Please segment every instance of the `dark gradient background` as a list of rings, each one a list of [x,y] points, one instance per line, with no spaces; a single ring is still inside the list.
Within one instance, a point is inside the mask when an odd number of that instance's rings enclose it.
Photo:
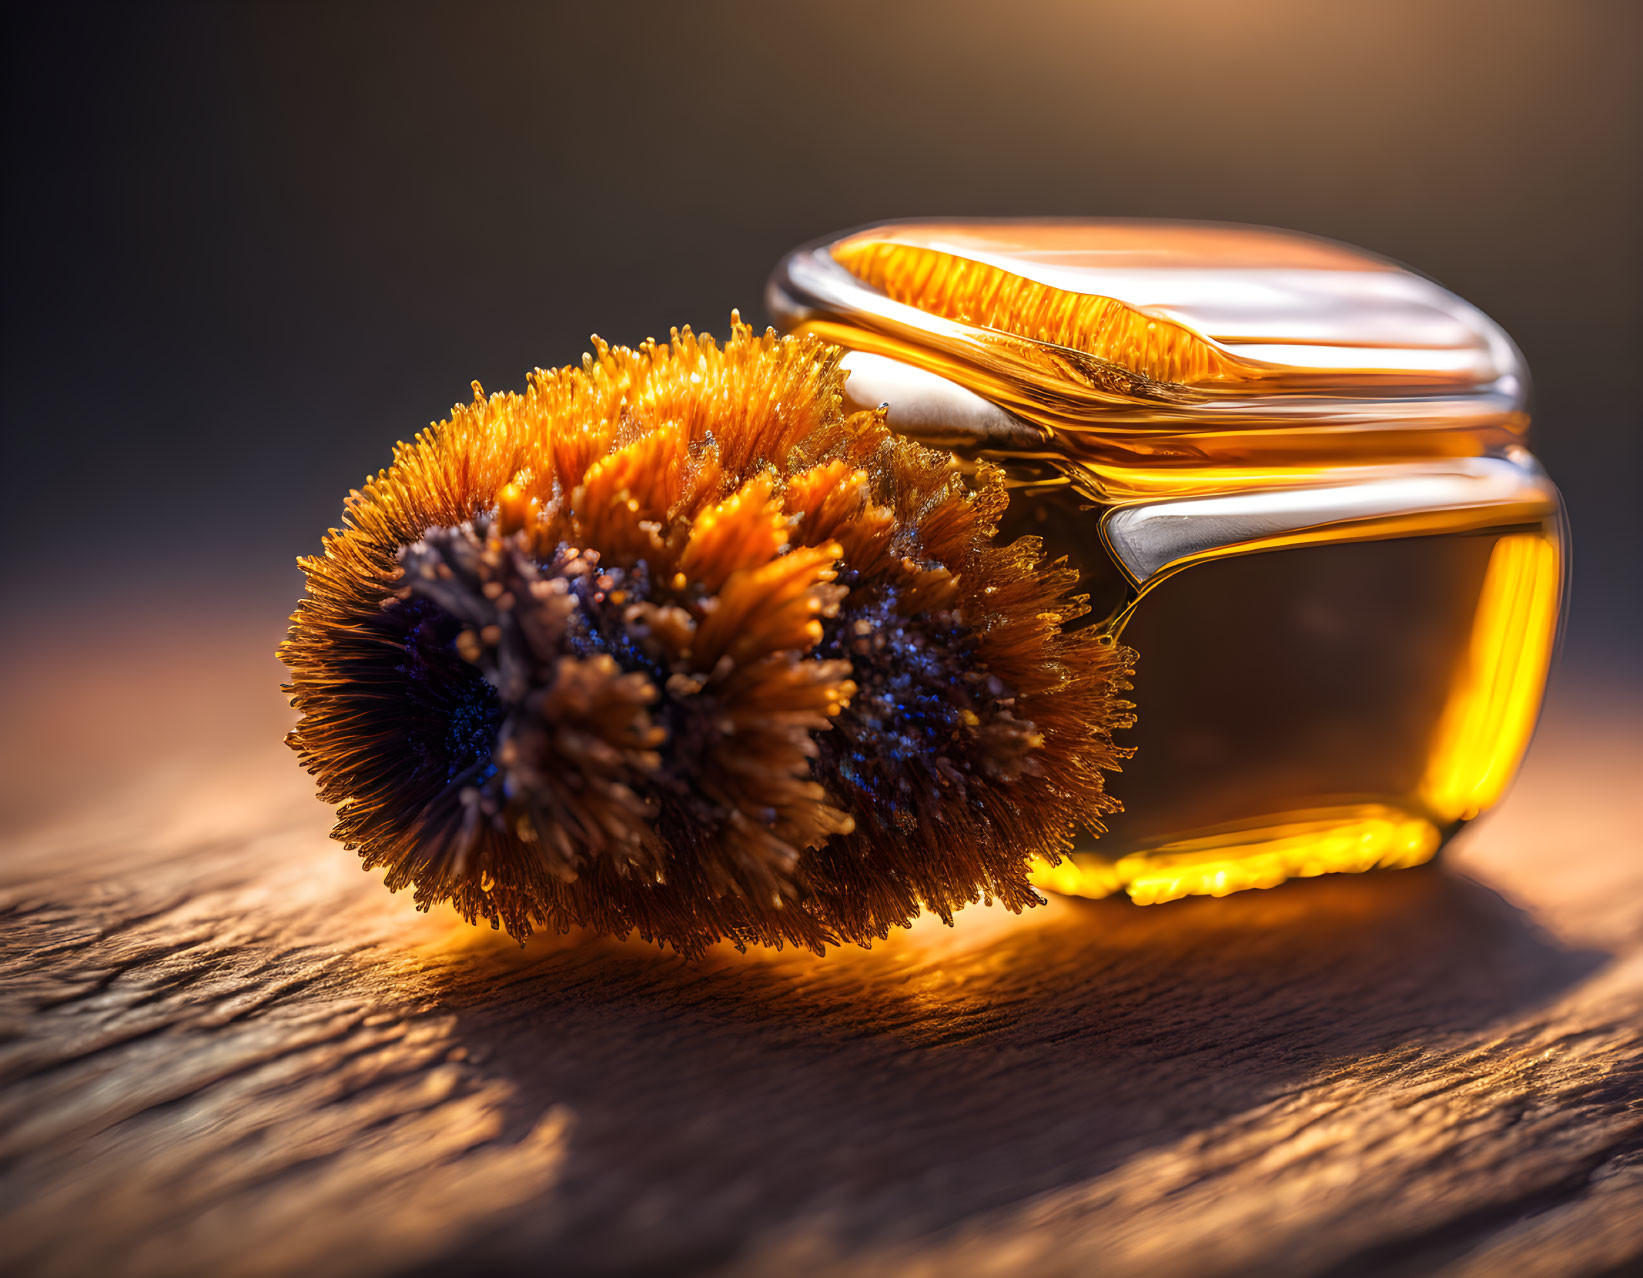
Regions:
[[[641,1274],[1356,1274],[1632,1273],[1642,1249],[1643,829],[1643,429],[1643,0],[1084,0],[527,6],[78,4],[4,7],[4,449],[0,461],[0,1274],[237,1275]],[[1508,803],[1429,871],[1328,878],[1157,908],[1059,898],[1021,916],[980,908],[832,956],[719,946],[697,965],[632,941],[544,937],[525,950],[441,907],[423,916],[324,836],[333,819],[280,739],[292,720],[274,651],[302,586],[294,557],[316,549],[348,489],[470,389],[519,387],[528,368],[577,360],[591,332],[629,343],[686,322],[724,334],[733,305],[759,323],[769,267],[799,241],[888,216],[1013,214],[1162,216],[1267,223],[1336,237],[1408,262],[1485,308],[1518,339],[1538,380],[1537,449],[1569,497],[1576,545],[1572,620],[1544,728]],[[1255,677],[1233,691],[1277,723]]]
[[[906,215],[1115,214],[1249,221],[1322,233],[1401,259],[1479,304],[1516,336],[1537,379],[1537,450],[1570,499],[1576,544],[1575,600],[1564,663],[1631,663],[1638,623],[1643,191],[1643,8],[1629,1],[1302,3],[880,3],[528,7],[53,5],[8,10],[5,85],[5,584],[32,622],[116,598],[202,617],[253,598],[275,620],[299,592],[293,557],[315,547],[347,488],[386,461],[391,443],[443,414],[476,377],[490,390],[519,385],[527,368],[576,360],[590,332],[628,343],[687,322],[723,333],[731,307],[762,323],[762,283],[773,261],[796,242],[861,222]]]

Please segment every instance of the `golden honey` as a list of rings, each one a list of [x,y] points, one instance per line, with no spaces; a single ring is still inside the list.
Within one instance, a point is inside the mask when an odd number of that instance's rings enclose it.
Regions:
[[[889,403],[889,424],[907,435],[1003,465],[1016,492],[1006,531],[1039,536],[1080,570],[1095,625],[1137,651],[1135,755],[1112,787],[1125,804],[1103,837],[1037,877],[1041,887],[1090,896],[1123,891],[1143,903],[1273,885],[1291,877],[1417,864],[1502,796],[1533,731],[1556,636],[1565,574],[1562,502],[1527,449],[1526,377],[1512,342],[1483,314],[1430,281],[1370,254],[1310,237],[1255,228],[1174,223],[1035,221],[899,223],[871,228],[796,250],[773,275],[769,303],[780,324],[845,346],[854,404]]]

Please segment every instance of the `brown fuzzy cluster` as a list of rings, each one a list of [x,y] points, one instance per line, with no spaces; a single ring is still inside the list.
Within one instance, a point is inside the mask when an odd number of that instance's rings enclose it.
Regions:
[[[340,813],[335,835],[424,906],[444,900],[523,939],[537,926],[633,932],[691,953],[713,942],[867,943],[929,908],[942,916],[985,896],[1017,909],[1037,899],[1026,879],[1033,856],[1058,859],[1078,826],[1093,829],[1114,806],[1102,779],[1124,754],[1111,732],[1128,724],[1128,653],[1091,631],[1063,628],[1085,610],[1069,568],[1046,563],[1033,539],[999,546],[993,538],[1007,499],[1001,474],[985,466],[968,483],[950,457],[896,438],[879,413],[843,413],[838,350],[813,340],[759,336],[736,320],[724,346],[684,330],[635,350],[598,345],[579,367],[534,374],[523,394],[482,395],[396,451],[392,466],[347,499],[344,524],[304,566],[309,586],[282,651],[300,721],[289,740]]]

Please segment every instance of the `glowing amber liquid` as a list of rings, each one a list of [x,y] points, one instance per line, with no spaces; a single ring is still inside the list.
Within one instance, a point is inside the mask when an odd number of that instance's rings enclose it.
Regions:
[[[1009,531],[1044,536],[1051,553],[1070,557],[1106,618],[1094,621],[1141,654],[1136,675],[1137,726],[1124,738],[1137,752],[1111,786],[1126,806],[1099,841],[1085,841],[1069,862],[1039,870],[1040,887],[1098,897],[1121,891],[1144,903],[1274,885],[1291,877],[1417,864],[1430,858],[1449,836],[1499,798],[1529,742],[1552,649],[1561,587],[1561,555],[1554,512],[1538,523],[1453,533],[1435,513],[1429,535],[1315,544],[1220,558],[1190,566],[1137,595],[1111,560],[1097,532],[1097,514],[1072,495],[1038,492],[1016,503]]]

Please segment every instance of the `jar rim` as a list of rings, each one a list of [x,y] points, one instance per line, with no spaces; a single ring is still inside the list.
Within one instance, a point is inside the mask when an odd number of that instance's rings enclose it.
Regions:
[[[772,275],[766,300],[779,326],[935,373],[1037,428],[1053,452],[1068,450],[1086,460],[1164,469],[1222,465],[1235,456],[1293,448],[1324,465],[1491,453],[1522,443],[1527,431],[1527,377],[1520,355],[1504,331],[1481,311],[1422,275],[1385,258],[1313,235],[1237,224],[1078,218],[893,220],[825,237],[787,254]]]

